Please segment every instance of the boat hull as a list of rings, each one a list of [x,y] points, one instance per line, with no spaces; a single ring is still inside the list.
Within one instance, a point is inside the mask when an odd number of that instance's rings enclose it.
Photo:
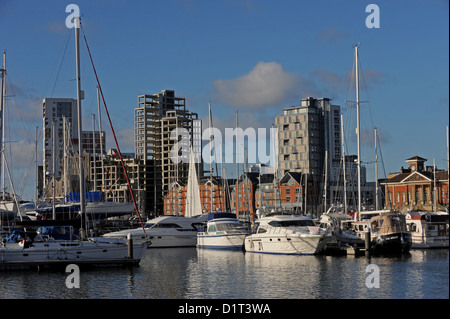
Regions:
[[[245,238],[245,251],[248,252],[258,253],[275,254],[304,255],[312,255],[316,254],[323,249],[323,243],[324,235],[302,235],[298,236],[292,235],[285,236],[287,235],[265,234],[253,234]]]
[[[203,233],[199,233],[197,237],[197,247],[200,248],[216,249],[231,250],[242,250],[244,246],[244,241],[246,234],[224,234],[210,235]]]
[[[146,241],[150,241],[151,243],[147,248],[165,248],[188,247],[195,247],[197,244],[197,231],[178,231],[174,229],[172,230],[161,230],[157,232],[146,230],[146,234],[142,229],[133,229],[135,230],[130,230],[118,232],[113,234],[107,234],[103,236],[106,238],[126,238],[129,232],[133,236],[133,240],[137,243],[143,243]]]
[[[90,266],[129,265],[138,265],[146,248],[146,244],[138,244],[128,245],[125,241],[98,239],[100,240],[76,241],[60,241],[38,242],[34,243],[27,247],[19,243],[4,243],[0,249],[0,270],[16,269],[39,268],[48,268],[67,265],[68,264],[76,264],[82,266]]]
[[[164,248],[187,247],[195,247],[197,243],[197,232],[192,234],[180,235],[179,234],[173,235],[168,234],[150,235],[147,237],[153,242],[148,248]]]
[[[449,237],[447,236],[426,237],[418,236],[412,236],[412,244],[411,248],[414,249],[423,249],[444,248],[448,248],[449,246]]]
[[[411,249],[412,243],[411,235],[408,233],[400,232],[398,233],[387,234],[383,235],[374,237],[371,241],[371,251],[374,253],[403,253],[407,252]]]

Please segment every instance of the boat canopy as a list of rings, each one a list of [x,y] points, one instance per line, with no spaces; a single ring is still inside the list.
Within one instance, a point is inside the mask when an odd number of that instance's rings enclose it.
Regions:
[[[91,192],[86,192],[86,202],[98,202],[102,201],[102,199],[103,193],[100,191],[89,191]],[[80,193],[78,192],[70,192],[69,195],[68,202],[80,202]]]
[[[402,214],[381,214],[383,215],[376,216],[371,218],[370,223],[371,229],[373,232],[388,233],[403,232],[407,232],[406,225],[406,217]]]
[[[234,213],[228,212],[215,212],[213,213],[209,213],[208,216],[208,221],[215,219],[219,219],[227,218],[236,219],[236,215]]]

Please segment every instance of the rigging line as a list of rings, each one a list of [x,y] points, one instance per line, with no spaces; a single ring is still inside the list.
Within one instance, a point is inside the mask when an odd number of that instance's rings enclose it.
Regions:
[[[111,120],[107,106],[105,100],[100,82],[94,65],[93,60],[87,41],[83,27],[80,21],[80,26],[86,45],[86,46],[90,59],[99,89],[108,119],[117,149],[127,182],[133,202],[135,210],[137,214],[143,230],[145,236],[146,232],[142,221],[141,216],[137,207],[134,195],[129,179],[127,172],[122,156]]]
[[[70,32],[70,29],[69,29],[67,38],[65,47],[63,53],[63,54],[59,67],[52,90],[51,95],[52,98],[57,83],[62,66],[68,45],[69,44],[70,36],[72,32]]]

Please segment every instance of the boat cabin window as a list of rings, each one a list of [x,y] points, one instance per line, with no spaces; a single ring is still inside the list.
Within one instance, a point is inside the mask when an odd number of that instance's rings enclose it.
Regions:
[[[391,216],[390,219],[391,223],[391,227],[396,231],[406,231],[406,224],[405,217],[403,216]]]
[[[315,226],[314,222],[311,220],[307,219],[305,220],[299,220],[279,221],[273,221],[269,222],[269,226],[270,225],[273,227],[290,227],[309,226]]]
[[[409,231],[412,232],[417,232],[417,225],[414,223],[409,223],[411,224],[407,224],[408,228]]]
[[[173,223],[157,223],[152,226],[152,228],[180,228],[182,227],[177,224]]]
[[[253,225],[251,233],[254,234],[256,234],[258,230],[259,226],[259,223],[257,222]]]
[[[379,226],[378,220],[374,220],[373,222],[372,220],[371,226],[372,230],[376,232],[379,232],[380,228],[380,224]]]
[[[217,226],[217,230],[220,231],[234,230],[235,229],[241,228],[241,225],[238,223],[221,223],[216,225]]]
[[[208,232],[216,232],[217,231],[216,226],[217,225],[209,225],[208,228]]]
[[[265,233],[268,231],[266,229],[262,227],[258,227],[257,233]]]

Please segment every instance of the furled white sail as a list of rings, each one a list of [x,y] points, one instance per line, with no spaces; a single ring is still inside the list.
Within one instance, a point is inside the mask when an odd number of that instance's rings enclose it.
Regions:
[[[195,166],[194,153],[191,147],[190,153],[190,157],[188,179],[187,190],[186,194],[186,198],[185,217],[191,217],[202,214],[201,206],[199,185]]]

